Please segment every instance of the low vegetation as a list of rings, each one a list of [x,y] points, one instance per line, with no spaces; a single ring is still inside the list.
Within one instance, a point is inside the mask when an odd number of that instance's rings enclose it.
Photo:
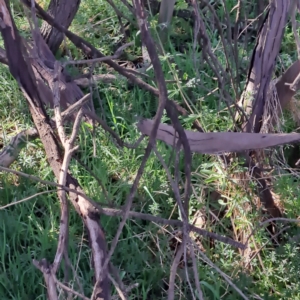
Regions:
[[[186,235],[184,226],[160,222],[161,219],[184,221],[171,180],[176,184],[181,200],[186,196],[186,153],[157,140],[156,147],[147,161],[130,209],[134,214],[128,216],[111,259],[115,271],[110,270],[129,290],[125,299],[300,299],[300,284],[299,225],[297,221],[300,211],[299,197],[298,144],[281,146],[256,152],[262,169],[261,178],[255,177],[247,159],[252,156],[224,153],[217,155],[192,153],[190,170],[191,184],[188,212],[189,223],[210,233],[229,238],[226,242],[191,231]],[[150,11],[152,0],[147,5],[150,32],[156,44],[169,98],[186,111],[177,117],[185,130],[212,132],[236,131],[242,125],[231,115],[237,113],[236,100],[240,99],[246,85],[259,30],[266,16],[267,8],[259,6],[259,1],[250,1],[242,5],[237,1],[188,1],[178,0],[167,35],[162,37],[157,15]],[[52,264],[58,247],[61,221],[61,205],[57,193],[57,187],[44,182],[59,182],[46,156],[44,145],[39,137],[26,142],[10,169],[24,175],[0,170],[0,299],[47,299],[45,279],[32,261],[45,259]],[[121,147],[107,130],[86,120],[81,122],[76,141],[79,147],[70,161],[69,170],[87,196],[104,209],[100,219],[109,250],[123,216],[111,215],[124,208],[142,163],[149,139],[145,138],[137,147]],[[156,65],[151,63],[145,72],[145,55],[142,51],[143,34],[136,19],[121,0],[113,1],[123,15],[119,17],[109,1],[97,1],[83,0],[69,30],[77,34],[106,55],[113,55],[122,45],[132,42],[115,61],[120,65],[134,70],[134,74],[155,88],[161,88],[156,80]],[[157,112],[160,99],[148,90],[143,89],[119,74],[104,62],[95,64],[69,65],[65,68],[72,77],[92,71],[93,75],[109,74],[116,77],[109,82],[102,80],[80,85],[85,94],[91,93],[95,111],[120,138],[127,143],[134,144],[140,136],[137,124],[142,119],[153,119]],[[88,297],[92,296],[94,275],[92,249],[80,215],[70,204],[68,234],[68,261],[64,258],[57,271],[56,278],[72,289]],[[35,127],[28,104],[17,82],[6,65],[0,63],[0,130],[2,151],[21,130]],[[291,18],[286,26],[271,80],[277,80],[298,58]],[[198,12],[209,38],[208,45],[219,65],[228,75],[221,86],[215,71],[203,55],[202,36],[195,40],[196,19],[189,17],[183,18],[180,14],[196,11],[194,5],[199,8]],[[297,95],[294,96],[271,133],[299,132]],[[28,19],[29,9],[12,0],[10,5],[13,18],[22,37],[27,38],[32,35]],[[55,57],[61,63],[73,60],[91,59],[66,37]],[[274,216],[264,205],[259,191],[262,177],[266,182],[282,219],[270,220]],[[81,299],[57,285],[58,299]],[[177,266],[173,280],[175,294],[170,298],[169,288],[176,258]],[[239,26],[237,38],[229,32],[228,23]],[[172,124],[169,114],[165,110],[159,123]],[[111,294],[117,299],[119,294],[113,282]],[[236,23],[237,5],[241,5],[240,20]],[[67,134],[72,132],[72,123],[64,126]],[[55,118],[55,111],[48,107],[46,113]],[[46,10],[48,1],[38,1]],[[246,246],[242,249],[236,248],[234,242]],[[238,57],[230,55],[233,48]],[[224,29],[221,36],[219,25]],[[166,38],[162,44],[160,38]]]

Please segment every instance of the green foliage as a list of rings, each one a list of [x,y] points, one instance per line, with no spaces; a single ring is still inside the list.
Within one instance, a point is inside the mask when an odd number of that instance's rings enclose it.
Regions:
[[[51,188],[24,178],[0,172],[0,207],[41,192],[49,191],[25,202],[0,210],[0,299],[46,299],[43,276],[32,264],[32,260],[46,258],[50,263],[55,255],[59,225],[59,205],[55,191]],[[202,61],[202,53],[199,45],[193,50],[193,29],[188,21],[175,17],[172,22],[170,35],[160,58],[170,98],[189,109],[190,114],[180,119],[185,129],[191,129],[194,120],[199,120],[204,131],[226,131],[234,126],[227,106],[220,97],[216,80],[210,66]],[[248,269],[243,268],[243,256],[230,246],[217,242],[213,243],[207,239],[199,239],[206,255],[251,299],[300,299],[299,274],[300,259],[298,246],[290,239],[299,235],[298,225],[291,225],[281,237],[285,242],[276,248],[263,228],[257,229],[250,244],[253,255]],[[214,215],[205,224],[207,230],[228,236],[234,236],[234,230],[249,232],[249,228],[253,230],[261,219],[261,212],[244,208],[253,207],[255,182],[247,192],[235,176],[244,170],[237,160],[225,171],[218,157],[195,154],[191,165],[193,190],[189,217],[191,222],[198,211],[204,211],[207,217]],[[130,294],[130,299],[166,299],[170,268],[177,245],[174,236],[178,229],[136,219],[127,221],[112,260],[126,285],[139,284]],[[143,157],[146,140],[136,149],[121,149],[117,147],[111,137],[99,127],[93,132],[88,125],[82,125],[78,139],[79,148],[78,159],[95,173],[96,179],[75,160],[71,162],[71,173],[77,178],[87,195],[104,206],[113,205],[119,207],[124,204]],[[124,79],[115,83],[98,85],[98,91],[93,94],[96,110],[125,141],[134,142],[139,136],[135,125],[139,118],[152,118],[156,112],[158,100],[148,93],[128,84]],[[81,35],[108,56],[115,51],[124,37],[117,16],[105,0],[96,2],[84,0],[70,30]],[[133,210],[166,218],[180,219],[179,211],[165,172],[157,158],[153,154],[147,163],[138,191],[133,202]],[[26,102],[6,66],[0,65],[0,115],[2,142],[5,146],[9,139],[21,130],[33,125]],[[87,295],[91,295],[93,272],[90,267],[91,253],[81,220],[75,211],[71,208],[70,221],[69,255]],[[198,251],[196,257],[200,282],[205,299],[241,299],[239,295],[215,269],[203,261]],[[40,141],[28,144],[12,167],[45,180],[55,180]],[[282,171],[275,179],[274,190],[281,198],[288,218],[297,218],[300,212],[299,197],[299,181],[290,174]],[[225,51],[220,45],[220,34],[207,22],[207,30],[214,53],[223,67],[227,66]],[[180,266],[177,281],[176,299],[192,299],[185,269]],[[141,55],[140,37],[133,21],[128,26],[130,34],[126,42],[135,41],[135,46],[126,51],[126,56],[135,58]],[[115,234],[121,219],[102,216],[101,223],[105,230],[108,247]],[[295,45],[288,27],[280,57],[286,67],[294,58],[289,52]],[[17,24],[25,37],[30,31],[22,10],[14,1],[12,5]],[[170,147],[158,141],[157,146],[173,175],[175,155]],[[240,64],[247,68],[254,42],[239,50]],[[157,43],[157,16],[149,16],[151,31]],[[180,155],[180,187],[183,195],[184,169],[184,158]],[[67,41],[73,59],[82,59],[82,53]],[[222,23],[226,17],[223,6],[218,6],[216,12]],[[114,1],[127,18],[133,18],[120,1]],[[236,1],[225,1],[228,13],[236,7]],[[106,66],[95,66],[94,74],[107,73]],[[285,131],[292,131],[294,126],[291,118],[287,118]],[[215,190],[220,191],[224,196],[217,200],[209,193]],[[186,2],[181,0],[176,2],[176,9],[186,9]],[[148,70],[149,84],[156,85],[152,70]],[[228,82],[226,86],[229,94],[234,95],[232,87]],[[193,278],[192,268],[188,266],[189,279]],[[241,88],[247,74],[241,74]],[[77,289],[72,273],[70,282]],[[249,9],[249,16],[255,18],[254,11]],[[57,278],[62,279],[63,274],[61,269]],[[108,197],[103,192],[101,184],[105,187]],[[164,114],[163,121],[169,123],[168,118]],[[81,70],[71,69],[76,75]],[[234,13],[229,16],[234,21]]]

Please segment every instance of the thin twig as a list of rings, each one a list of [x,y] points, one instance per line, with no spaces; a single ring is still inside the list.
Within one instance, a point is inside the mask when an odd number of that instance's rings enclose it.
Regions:
[[[41,183],[47,185],[58,187],[72,193],[74,193],[82,197],[96,207],[99,211],[99,212],[108,216],[123,216],[123,209],[107,208],[102,208],[99,203],[94,201],[83,193],[77,191],[77,190],[69,188],[65,186],[60,185],[54,182],[48,181],[43,180],[38,177],[31,175],[25,173],[0,166],[0,170],[7,172],[33,180]],[[228,244],[235,248],[246,249],[246,245],[233,240],[227,237],[221,236],[212,232],[207,231],[190,224],[188,226],[188,230],[197,233],[202,236],[220,241],[221,242]],[[182,227],[183,226],[183,222],[179,220],[169,220],[162,218],[146,214],[130,211],[128,216],[132,217],[159,223],[163,225],[166,225]]]
[[[179,248],[173,261],[172,265],[170,269],[169,283],[168,296],[168,300],[174,300],[175,284],[175,278],[177,273],[177,269],[180,261],[180,259],[184,251],[184,247],[185,247],[183,243],[181,243]]]
[[[24,202],[28,201],[34,198],[44,194],[48,194],[50,193],[57,192],[57,190],[49,190],[47,191],[36,193],[35,194],[23,199],[9,203],[9,204],[2,206],[0,206],[0,210],[2,210],[12,206],[17,205]]]
[[[132,20],[120,11],[113,2],[112,0],[107,0],[107,1],[114,10],[116,14],[119,19],[119,20],[121,24],[121,18],[122,18],[126,19],[129,23],[133,23]],[[121,26],[122,27],[123,27],[122,23]]]
[[[89,101],[91,97],[91,95],[92,94],[88,93],[79,100],[77,101],[73,104],[69,106],[66,110],[61,113],[61,116],[63,121],[68,117],[73,114],[76,110],[80,109],[83,105]]]
[[[141,164],[129,194],[126,200],[123,217],[116,234],[111,244],[111,248],[108,254],[104,264],[104,269],[106,268],[118,242],[120,236],[127,220],[134,196],[138,187],[139,182],[141,178],[147,161],[150,156],[152,149],[156,142],[156,136],[158,128],[167,100],[167,91],[165,82],[164,77],[154,42],[151,36],[147,25],[146,16],[142,6],[139,0],[134,0],[134,6],[136,10],[137,17],[140,28],[143,41],[146,46],[153,65],[154,70],[156,78],[160,93],[159,94],[159,104],[155,118],[154,125],[150,135],[149,141]]]
[[[90,59],[86,60],[66,61],[63,65],[64,67],[68,65],[74,65],[87,64],[91,64],[108,61],[111,60],[118,59],[121,55],[124,50],[130,46],[135,45],[133,44],[135,43],[131,42],[123,45],[116,50],[115,54],[111,56],[107,56],[99,58]]]
[[[116,289],[118,293],[120,298],[122,299],[120,300],[127,300],[127,298],[124,294],[122,290],[120,288],[118,284],[113,277],[109,274],[108,273],[108,277],[111,282],[112,282]]]
[[[75,291],[62,283],[58,280],[54,274],[52,274],[54,281],[54,282],[64,290],[84,300],[89,300],[91,299],[84,296],[84,295],[80,293]]]
[[[71,140],[67,139],[63,126],[63,122],[60,109],[60,100],[59,83],[58,76],[59,76],[61,67],[57,61],[54,67],[54,77],[52,90],[53,94],[54,109],[57,129],[60,139],[65,149],[65,152],[61,169],[59,176],[59,184],[65,187],[66,183],[67,174],[72,153],[74,152],[73,145],[75,139],[72,134]],[[57,270],[62,259],[64,253],[67,253],[66,249],[67,245],[68,237],[68,204],[65,190],[59,190],[58,194],[61,204],[61,218],[59,232],[58,244],[56,253],[52,267],[53,273],[55,274]],[[74,125],[73,132],[78,131],[78,127]]]

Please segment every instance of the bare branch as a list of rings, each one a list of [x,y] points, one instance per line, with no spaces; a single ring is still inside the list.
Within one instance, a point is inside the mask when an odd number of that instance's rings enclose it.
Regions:
[[[53,276],[50,264],[48,263],[46,259],[42,259],[41,261],[33,260],[33,265],[37,268],[43,273],[47,288],[48,299],[51,300],[57,300],[59,299],[57,294],[55,281]]]
[[[52,192],[57,192],[57,190],[49,190],[47,191],[36,193],[35,194],[20,200],[15,201],[3,206],[0,206],[0,210],[2,210],[12,206],[17,205],[21,203],[25,202],[34,198],[41,195],[45,194],[54,193]]]
[[[118,242],[119,237],[127,220],[131,205],[140,180],[142,176],[146,163],[151,153],[153,146],[155,145],[157,129],[165,107],[167,99],[167,91],[162,70],[156,50],[155,45],[149,32],[145,13],[139,0],[134,0],[134,6],[136,11],[138,22],[140,28],[143,41],[147,48],[150,58],[152,62],[156,78],[160,93],[159,94],[159,104],[156,115],[154,121],[154,125],[152,131],[151,129],[150,138],[148,144],[146,148],[144,156],[136,177],[126,201],[123,218],[120,224],[116,234],[111,244],[111,248],[109,252],[106,260],[104,264],[105,268],[108,264],[109,260],[113,253]]]
[[[63,64],[64,67],[68,65],[76,65],[87,64],[91,64],[108,61],[111,60],[118,59],[121,55],[124,50],[130,46],[131,46],[135,43],[131,42],[123,45],[116,50],[115,54],[111,56],[107,56],[99,58],[85,60],[67,61]]]

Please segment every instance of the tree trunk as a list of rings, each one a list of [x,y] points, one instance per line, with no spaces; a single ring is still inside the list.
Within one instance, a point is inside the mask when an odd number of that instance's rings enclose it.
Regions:
[[[75,0],[71,1],[67,0],[51,0],[48,9],[48,14],[55,18],[56,21],[61,25],[68,28],[72,22],[79,8],[80,4],[80,0]],[[63,40],[63,34],[44,21],[41,28],[42,35],[49,47],[51,51],[55,54],[59,48]]]
[[[290,4],[290,0],[272,0],[268,11],[263,21],[252,57],[251,64],[249,70],[246,86],[240,102],[248,119],[242,116],[243,131],[250,132],[259,133],[261,129],[266,100],[277,57],[279,53],[285,28],[287,23]],[[277,206],[274,200],[270,189],[261,170],[261,164],[259,155],[251,155],[256,157],[257,161],[248,155],[245,155],[247,165],[252,171],[252,175],[258,184],[257,189],[259,195],[260,201],[272,217],[279,217],[283,214]],[[280,86],[283,92],[288,87]]]
[[[289,0],[273,0],[270,4],[270,8],[262,26],[253,54],[250,69],[246,86],[241,102],[246,113],[249,119],[244,129],[247,132],[252,132],[259,133],[261,126],[261,122],[265,104],[265,102],[270,82],[272,78],[274,66],[280,49],[284,31],[287,21],[290,2]]]

